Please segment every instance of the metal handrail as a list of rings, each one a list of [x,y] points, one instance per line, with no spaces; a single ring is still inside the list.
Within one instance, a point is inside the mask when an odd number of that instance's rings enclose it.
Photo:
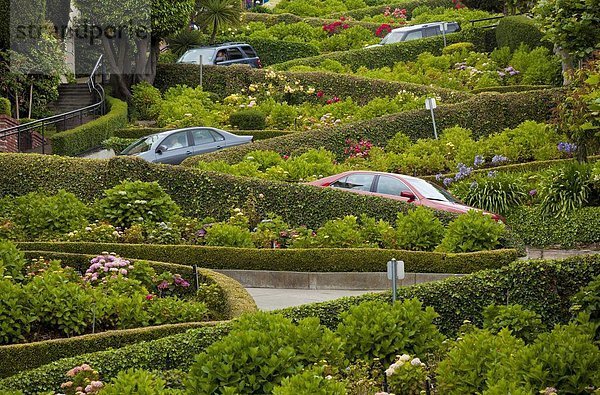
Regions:
[[[0,130],[0,139],[6,138],[16,134],[19,153],[20,151],[21,134],[35,129],[41,130],[42,142],[42,153],[45,154],[45,132],[46,126],[56,124],[62,122],[65,126],[67,120],[78,117],[82,125],[84,116],[93,113],[97,113],[99,109],[100,115],[105,114],[105,93],[103,87],[99,84],[95,84],[95,77],[102,63],[103,55],[100,55],[96,64],[89,77],[87,82],[90,92],[95,91],[99,98],[98,102],[85,107],[38,120],[15,126],[6,129]]]

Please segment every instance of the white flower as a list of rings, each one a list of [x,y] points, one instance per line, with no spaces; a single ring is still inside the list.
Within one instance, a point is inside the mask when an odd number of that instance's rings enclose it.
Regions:
[[[415,358],[410,362],[412,366],[420,366],[421,364],[421,362],[419,358]]]
[[[395,369],[390,366],[389,368],[385,370],[385,373],[387,377],[388,377],[392,376],[395,372]]]
[[[411,359],[409,355],[405,354],[404,354],[399,357],[399,360],[403,362],[407,362]]]

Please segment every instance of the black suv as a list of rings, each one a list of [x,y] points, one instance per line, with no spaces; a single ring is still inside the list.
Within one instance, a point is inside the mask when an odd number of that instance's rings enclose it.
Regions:
[[[261,62],[256,52],[249,44],[243,43],[224,43],[212,46],[195,48],[189,50],[176,62],[179,63],[213,65],[247,64],[254,68],[262,68]]]

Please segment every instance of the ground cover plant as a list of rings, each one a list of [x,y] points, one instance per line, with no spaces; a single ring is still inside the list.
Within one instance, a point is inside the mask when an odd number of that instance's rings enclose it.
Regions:
[[[133,262],[108,253],[104,253],[90,260],[84,273],[78,272],[72,267],[61,265],[61,261],[40,259],[26,260],[23,254],[10,242],[3,240],[0,244],[0,274],[4,275],[0,281],[3,297],[0,303],[0,314],[3,318],[0,330],[0,344],[10,344],[35,341],[93,333],[114,329],[126,329],[173,323],[205,321],[214,315],[200,299],[195,297],[189,282],[179,274],[165,271],[159,274],[146,262],[141,260]]]
[[[503,47],[495,50],[488,54],[473,51],[474,46],[470,43],[454,43],[443,49],[444,54],[436,56],[428,52],[421,53],[414,62],[398,62],[392,67],[387,67],[371,69],[363,66],[355,70],[334,60],[326,60],[316,67],[304,66],[291,67],[289,71],[301,71],[318,70],[359,75],[364,77],[431,85],[458,90],[470,90],[501,86],[522,85],[561,85],[560,60],[545,47],[530,49],[524,44],[511,53],[510,47]]]

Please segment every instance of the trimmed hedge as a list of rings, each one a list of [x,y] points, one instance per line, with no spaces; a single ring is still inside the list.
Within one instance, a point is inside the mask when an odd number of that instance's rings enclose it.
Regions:
[[[247,12],[242,15],[242,23],[257,22],[263,22],[268,27],[272,26],[279,23],[284,23],[289,24],[301,22],[307,23],[309,25],[315,27],[321,27],[336,21],[340,19],[309,17],[302,17],[289,13],[275,14],[257,13]],[[353,20],[346,20],[345,23],[351,27],[360,26],[365,28],[375,33],[381,24],[382,23],[364,22]]]
[[[521,207],[513,210],[507,215],[507,222],[516,234],[520,238],[528,245],[539,247],[570,248],[580,245],[587,245],[600,243],[600,207],[585,207],[572,211],[564,217],[543,216],[539,211],[531,207]]]
[[[519,304],[542,315],[542,321],[550,330],[556,323],[565,323],[572,317],[569,308],[571,304],[570,299],[576,292],[600,274],[600,255],[574,257],[563,260],[552,260],[518,261],[499,269],[482,271],[464,276],[451,278],[440,281],[399,288],[398,293],[399,300],[416,298],[423,302],[424,306],[432,306],[439,315],[435,323],[443,334],[454,337],[464,320],[469,320],[476,325],[482,325],[484,308],[491,304],[503,305],[510,304]],[[297,320],[307,317],[319,317],[322,323],[334,329],[339,321],[340,313],[361,302],[374,299],[387,301],[391,300],[391,292],[376,294],[367,294],[362,296],[341,298],[337,300],[294,307],[279,311],[288,317]]]
[[[350,97],[361,105],[377,97],[395,97],[399,91],[408,91],[418,95],[435,95],[445,101],[462,101],[473,96],[468,93],[410,83],[397,82],[324,72],[287,72],[283,75],[299,81],[302,86],[313,86],[316,90],[321,90],[327,95],[333,95],[343,98]],[[217,94],[221,98],[240,92],[240,87],[247,87],[251,84],[257,84],[269,81],[266,70],[259,70],[241,66],[204,66],[203,71],[203,90]],[[186,64],[159,64],[157,68],[157,74],[154,84],[157,88],[163,91],[176,85],[186,85],[194,87],[199,85],[199,66]]]
[[[406,9],[408,18],[412,18],[412,11],[416,8],[422,6],[427,6],[431,8],[441,7],[446,8],[452,8],[454,5],[451,0],[415,0],[411,1],[407,1],[396,3],[373,6],[342,12],[338,12],[330,14],[330,18],[337,19],[342,16],[350,17],[356,20],[360,20],[366,17],[374,16],[382,14],[388,5],[392,10],[396,8]]]
[[[253,38],[247,38],[243,40],[253,47],[261,60],[261,63],[265,66],[281,63],[291,60],[306,57],[319,55],[320,51],[314,44],[306,43],[291,42],[280,40],[276,40]]]
[[[496,28],[496,40],[499,47],[507,46],[514,52],[523,42],[531,49],[535,48],[541,45],[545,46],[552,51],[552,45],[543,39],[544,35],[539,29],[533,19],[523,15],[509,16],[501,19]]]
[[[101,142],[113,136],[115,130],[125,127],[128,121],[128,111],[126,103],[117,99],[107,96],[106,101],[109,110],[107,114],[94,120],[70,130],[58,133],[50,137],[52,146],[52,150],[54,154],[69,156],[74,156],[101,146]]]
[[[12,116],[11,108],[11,104],[10,100],[6,98],[0,97],[0,115]]]
[[[587,285],[595,276],[600,275],[600,255],[596,256],[576,257],[560,261],[519,261],[501,269],[484,271],[462,277],[408,287],[402,287],[397,291],[401,299],[418,298],[427,306],[432,306],[440,316],[435,322],[446,336],[454,336],[466,318],[476,324],[481,324],[483,309],[493,303],[501,305],[509,303],[520,304],[539,313],[547,326],[567,322],[571,316],[569,311],[570,299],[581,287]],[[64,380],[66,371],[84,362],[99,370],[105,380],[115,377],[118,371],[134,367],[151,370],[188,369],[194,360],[194,354],[201,352],[211,344],[227,334],[230,325],[220,325],[213,328],[204,328],[150,342],[129,346],[113,351],[99,352],[77,357],[64,359],[28,372],[23,372],[0,382],[0,389],[22,390],[28,393],[57,389]],[[277,311],[296,321],[309,316],[319,317],[322,323],[334,329],[340,320],[340,313],[365,300],[391,300],[390,292],[355,297],[347,297],[332,301],[305,305]]]
[[[484,92],[496,92],[501,93],[516,92],[520,92],[536,90],[552,89],[553,87],[549,85],[510,85],[506,86],[502,86],[479,88],[471,90],[471,93],[476,94]]]
[[[491,170],[503,173],[514,173],[531,172],[541,170],[545,170],[549,168],[574,161],[573,157],[568,159],[558,159],[542,161],[537,161],[505,165],[488,168],[476,169],[472,171],[472,175],[482,174],[486,174]],[[432,182],[436,182],[436,175],[431,175],[429,176],[421,176],[419,177]],[[600,159],[600,156],[589,156],[588,161],[592,163]],[[442,179],[448,177],[453,178],[456,173],[449,173],[442,175]]]
[[[270,212],[277,213],[292,226],[304,225],[316,229],[328,220],[345,216],[364,214],[391,222],[395,221],[398,212],[406,212],[412,205],[402,202],[379,197],[362,195],[326,188],[233,176],[211,172],[203,172],[185,167],[152,164],[135,157],[116,157],[109,160],[96,160],[27,154],[0,154],[0,196],[11,195],[22,195],[42,189],[55,194],[60,188],[71,192],[87,203],[103,196],[102,191],[118,184],[123,180],[157,181],[182,209],[184,215],[202,218],[211,216],[218,220],[229,219],[231,207],[243,207],[251,196],[257,211],[263,218]],[[435,211],[435,215],[445,224],[456,216],[449,212]]]
[[[117,349],[97,352],[62,359],[32,370],[21,372],[13,376],[0,381],[0,390],[20,390],[27,394],[34,394],[47,391],[60,390],[60,385],[67,380],[66,372],[76,366],[86,363],[93,367],[107,381],[115,377],[120,371],[135,367],[148,370],[169,370],[177,368],[185,370],[189,369],[195,360],[195,356],[204,351],[207,347],[227,334],[230,329],[230,324],[225,323],[210,327],[192,329],[186,332],[147,342],[142,342]]]
[[[325,59],[334,60],[339,62],[355,71],[362,66],[372,69],[387,67],[392,67],[398,62],[414,61],[422,52],[429,52],[435,55],[442,55],[444,41],[442,35],[418,40],[408,41],[395,44],[390,44],[377,47],[357,49],[346,51],[334,52],[317,56],[301,58],[274,65],[273,68],[277,70],[287,70],[296,66],[305,66],[318,67]],[[491,50],[490,46],[495,43],[495,39],[489,39],[488,35],[494,35],[493,31],[473,28],[456,33],[446,34],[447,44],[462,42],[472,42],[475,46],[475,51],[484,52]]]
[[[174,324],[124,330],[107,331],[100,333],[31,343],[0,346],[0,377],[7,377],[20,371],[34,368],[59,359],[112,348],[119,348],[127,345],[156,339],[187,331],[189,329],[215,325],[214,322],[195,322],[190,323]],[[232,319],[246,313],[256,311],[256,304],[253,299],[243,287],[236,281],[222,274],[202,268],[198,270],[200,283],[218,284],[223,293],[225,310],[221,313],[225,319]],[[63,265],[72,266],[76,271],[84,272],[87,268],[89,260],[98,254],[102,247],[86,249],[91,254],[58,252],[46,248],[40,251],[24,250],[26,258],[31,259],[42,257],[46,259],[61,260]],[[188,278],[194,277],[192,265],[151,261],[147,262],[159,273],[166,271],[176,272]]]
[[[414,110],[335,127],[296,133],[289,136],[275,138],[197,157],[186,159],[182,165],[193,167],[199,161],[225,160],[230,163],[239,162],[249,151],[257,149],[266,150],[274,150],[281,153],[301,152],[313,148],[323,147],[335,153],[339,158],[343,157],[346,139],[356,140],[369,139],[374,145],[383,146],[399,131],[406,133],[411,139],[429,138],[433,136],[430,111],[424,110]],[[496,93],[482,93],[466,101],[455,104],[439,105],[436,110],[436,120],[438,131],[458,125],[472,130],[475,139],[509,128],[513,128],[526,120],[547,121],[551,115],[551,111],[561,100],[563,92],[559,89],[500,94]]]
[[[459,254],[383,249],[336,249],[330,248],[308,249],[267,249],[216,247],[181,245],[158,245],[69,242],[35,242],[17,244],[23,250],[74,252],[91,254],[97,251],[111,251],[130,258],[143,259],[152,259],[180,264],[197,265],[211,269],[258,270],[308,272],[380,272],[386,270],[385,263],[392,258],[404,260],[406,272],[427,273],[469,273],[483,269],[498,268],[513,262],[518,256],[517,251],[512,249]]]

